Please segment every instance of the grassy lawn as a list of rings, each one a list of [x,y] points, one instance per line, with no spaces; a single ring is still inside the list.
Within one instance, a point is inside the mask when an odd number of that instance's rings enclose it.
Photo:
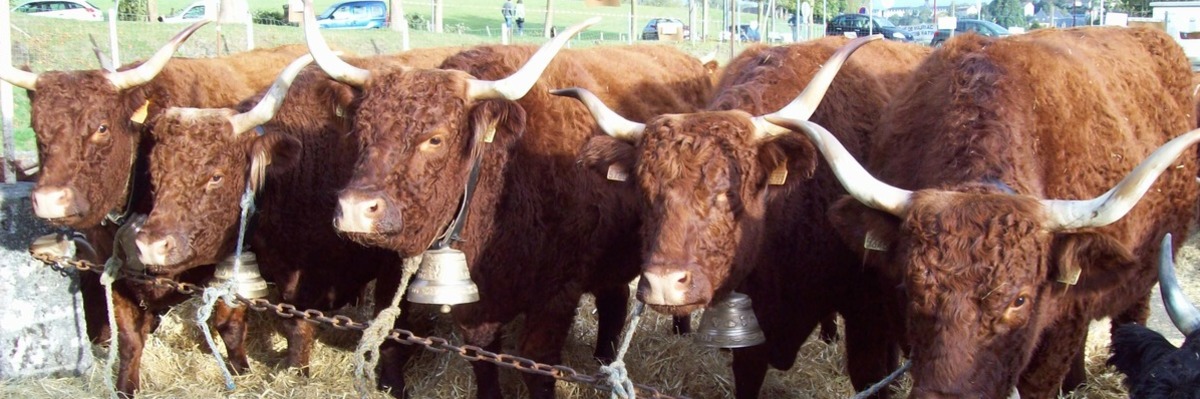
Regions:
[[[18,14],[12,16],[13,59],[16,66],[28,65],[33,71],[96,69],[98,64],[91,50],[89,35],[94,36],[101,48],[108,51],[108,23],[52,19]],[[446,0],[444,25],[446,33],[438,34],[419,29],[412,30],[410,42],[413,47],[452,46],[498,43],[501,20],[499,10],[502,0]],[[629,27],[628,8],[587,7],[579,0],[557,0],[554,6],[554,25],[564,27],[594,16],[602,16],[602,21],[572,42],[571,47],[622,44]],[[125,63],[146,58],[184,26],[154,22],[118,22],[119,62]],[[227,24],[219,27],[211,25],[201,29],[179,50],[178,55],[188,57],[209,57],[247,49],[247,30],[245,25]],[[387,30],[327,31],[323,34],[332,45],[360,55],[400,52],[401,45],[398,33]],[[302,30],[289,26],[253,25],[253,35],[256,47],[266,47],[303,42]],[[16,90],[15,145],[20,152],[35,149],[32,130],[29,126],[29,104],[24,89]],[[540,44],[546,40],[539,36],[545,20],[545,1],[527,0],[526,36],[513,38],[516,43]],[[687,21],[687,7],[661,7],[639,6],[635,32],[639,35],[648,18],[655,17],[676,17]],[[719,49],[719,59],[724,60],[730,54],[728,45],[711,41],[695,44],[688,42],[676,43],[684,49],[698,56]],[[428,19],[432,9],[432,1],[403,1],[406,14],[419,14]],[[163,15],[182,8],[195,0],[158,0],[158,8]],[[249,2],[255,10],[283,10],[284,0],[256,1]],[[710,34],[714,37],[720,28],[722,9],[710,9]],[[323,10],[338,0],[314,0],[314,8]],[[752,14],[743,14],[740,21],[745,24],[757,18]],[[99,7],[111,7],[110,1],[92,0]],[[10,0],[10,4],[16,5],[24,1]]]

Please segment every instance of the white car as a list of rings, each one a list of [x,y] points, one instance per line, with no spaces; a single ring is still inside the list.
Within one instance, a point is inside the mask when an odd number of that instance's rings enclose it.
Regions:
[[[167,17],[160,16],[157,21],[168,23],[190,23],[200,21],[206,17],[206,8],[204,0],[192,3],[175,14]]]
[[[104,21],[104,14],[100,8],[83,0],[37,0],[24,3],[14,8],[12,12],[18,12],[36,16],[93,21]]]

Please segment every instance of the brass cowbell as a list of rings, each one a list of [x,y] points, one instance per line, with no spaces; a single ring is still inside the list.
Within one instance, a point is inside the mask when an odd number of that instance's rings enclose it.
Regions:
[[[232,280],[234,292],[248,299],[254,299],[266,297],[268,293],[268,287],[266,281],[261,277],[255,253],[248,251],[243,251],[241,255],[241,265],[236,275],[234,275],[234,262],[238,257],[232,254],[218,264],[214,273],[214,278],[210,284],[212,286],[222,285]]]
[[[446,247],[427,250],[424,254],[416,275],[408,288],[407,299],[412,303],[452,305],[475,302],[479,300],[479,290],[475,283],[471,280],[465,254],[457,249]]]
[[[752,308],[752,301],[747,295],[732,291],[727,297],[713,304],[704,312],[695,336],[695,342],[703,346],[719,348],[737,348],[757,345],[765,342],[765,337],[759,325]]]

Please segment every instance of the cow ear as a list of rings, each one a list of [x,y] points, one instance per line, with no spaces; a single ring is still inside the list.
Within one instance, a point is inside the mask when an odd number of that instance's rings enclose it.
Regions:
[[[1067,291],[1079,294],[1092,294],[1109,290],[1129,281],[1143,271],[1131,251],[1119,242],[1108,235],[1094,232],[1077,232],[1079,233],[1060,234],[1055,237],[1051,247],[1054,263],[1051,268],[1049,278],[1060,283],[1074,285]]]
[[[487,143],[500,143],[506,147],[514,145],[525,132],[526,114],[522,107],[511,101],[503,100],[487,100],[479,103],[471,110],[470,127],[473,137],[472,143],[480,142]]]
[[[298,162],[301,155],[302,145],[297,139],[277,132],[270,132],[254,138],[250,150],[250,156],[266,162],[266,166],[273,172],[279,172],[284,171],[292,167]],[[256,134],[253,131],[244,134]]]
[[[881,260],[891,257],[896,249],[895,243],[899,233],[898,228],[900,221],[893,215],[867,207],[854,198],[846,195],[835,202],[827,211],[827,215],[836,232],[847,246],[857,252],[867,265],[878,267],[884,266]],[[881,271],[886,276],[898,279],[899,275],[889,268]]]
[[[590,171],[613,181],[627,181],[630,174],[635,164],[635,158],[634,145],[625,141],[606,135],[592,136],[581,150],[577,163]]]
[[[758,159],[761,168],[766,174],[768,185],[789,185],[812,178],[817,165],[819,154],[808,139],[796,134],[787,134],[765,141],[759,145]]]

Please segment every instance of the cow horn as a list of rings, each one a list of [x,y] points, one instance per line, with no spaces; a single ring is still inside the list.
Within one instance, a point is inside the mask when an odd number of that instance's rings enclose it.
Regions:
[[[211,21],[209,20],[202,20],[191,25],[173,37],[167,44],[162,47],[150,58],[134,69],[117,72],[110,72],[105,75],[115,87],[122,90],[142,85],[150,81],[163,69],[174,54],[190,36],[194,32]]]
[[[237,114],[229,117],[235,135],[239,135],[267,122],[273,117],[280,108],[291,84],[301,70],[314,60],[310,53],[296,59],[285,68],[268,91],[254,108],[244,113]]]
[[[1159,282],[1161,295],[1168,315],[1178,329],[1186,336],[1200,329],[1200,312],[1181,289],[1176,276],[1171,234],[1167,233],[1163,238],[1159,266]]]
[[[854,39],[837,50],[820,68],[799,96],[790,103],[775,113],[764,116],[754,118],[755,136],[760,139],[790,132],[790,130],[767,122],[766,117],[785,118],[806,121],[811,117],[846,60],[860,47],[869,42],[881,39],[883,35],[871,35]]]
[[[1089,227],[1100,227],[1113,223],[1128,213],[1144,195],[1160,174],[1174,163],[1176,158],[1200,139],[1200,129],[1187,132],[1169,141],[1156,150],[1114,187],[1100,196],[1089,200],[1041,200],[1047,215],[1046,230],[1051,231],[1069,230]]]
[[[581,88],[570,88],[549,91],[552,95],[572,97],[583,103],[590,111],[602,131],[615,138],[632,143],[636,142],[641,138],[646,124],[631,121],[621,116],[604,104],[601,100],[588,90]]]
[[[12,67],[11,65],[0,66],[0,79],[6,81],[15,86],[21,87],[27,90],[36,90],[36,82],[38,78],[37,74]]]
[[[713,51],[699,58],[701,65],[707,64],[707,63],[716,61],[717,51]]]
[[[562,47],[576,34],[586,28],[599,22],[601,17],[592,17],[580,23],[567,28],[541,47],[520,69],[507,78],[495,81],[479,80],[473,79],[469,80],[468,97],[473,100],[502,99],[515,100],[522,98],[534,85]]]
[[[353,66],[341,59],[331,50],[319,31],[313,9],[312,0],[305,0],[303,11],[303,28],[309,50],[318,65],[335,80],[358,87],[364,86],[370,75],[368,70]]]
[[[763,117],[772,124],[806,134],[826,159],[834,173],[850,195],[868,207],[887,212],[901,217],[906,213],[911,201],[912,192],[892,186],[879,180],[870,174],[829,131],[816,123],[771,115]]]

